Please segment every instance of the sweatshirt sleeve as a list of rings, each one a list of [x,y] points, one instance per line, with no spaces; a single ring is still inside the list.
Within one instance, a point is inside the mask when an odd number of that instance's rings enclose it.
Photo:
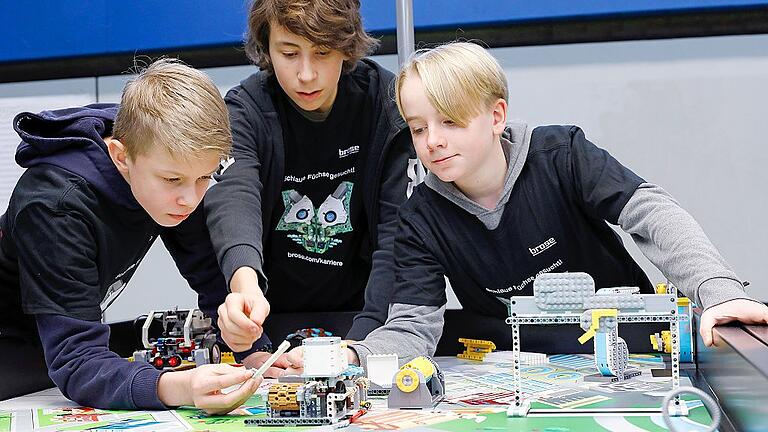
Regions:
[[[258,151],[258,143],[266,138],[261,131],[255,127],[255,123],[262,120],[261,116],[243,102],[236,90],[230,90],[225,99],[229,111],[233,140],[232,158],[228,161],[228,165],[215,176],[216,183],[210,187],[206,195],[204,206],[211,240],[228,287],[234,273],[239,267],[250,266],[257,272],[262,290],[266,288],[266,278],[263,273],[262,216],[262,198],[263,186],[260,179],[261,161]]]
[[[436,350],[438,342],[442,334],[444,321],[445,305],[439,306],[421,306],[399,303],[395,303],[390,306],[388,319],[384,325],[374,330],[362,341],[354,343],[350,346],[358,355],[361,365],[367,369],[367,357],[372,354],[398,354],[398,360],[400,365],[422,355],[433,356]]]
[[[163,372],[144,362],[129,362],[108,349],[109,327],[105,324],[57,315],[47,314],[36,315],[37,327],[44,350],[45,358],[50,377],[66,397],[81,405],[104,409],[168,409],[157,397],[157,387],[160,376]]]
[[[359,340],[363,338],[374,329],[382,325],[387,320],[387,310],[392,293],[392,288],[394,281],[394,269],[393,248],[395,233],[397,229],[398,219],[397,213],[400,206],[407,198],[409,160],[416,158],[409,133],[403,131],[394,139],[393,147],[384,163],[384,170],[379,190],[377,237],[377,243],[372,255],[372,267],[365,291],[365,304],[362,312],[355,317],[351,328],[347,335],[348,339]]]
[[[706,308],[731,300],[739,298],[750,299],[746,294],[740,280],[708,238],[698,223],[660,186],[644,182],[634,193],[622,210],[618,220],[620,227],[631,236],[642,252],[666,277],[686,295],[699,305]]]

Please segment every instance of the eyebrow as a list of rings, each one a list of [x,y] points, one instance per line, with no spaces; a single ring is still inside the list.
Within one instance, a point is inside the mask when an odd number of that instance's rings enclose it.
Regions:
[[[171,176],[178,177],[187,177],[185,174],[173,171],[167,170],[161,170],[161,174]],[[217,168],[203,175],[212,175],[216,173],[218,171],[219,167],[217,165]]]
[[[281,48],[286,47],[291,47],[300,48],[300,46],[298,44],[286,41],[276,41],[275,44],[279,47]]]
[[[405,117],[405,121],[408,122],[415,120],[421,120],[421,117],[417,116],[416,116]]]

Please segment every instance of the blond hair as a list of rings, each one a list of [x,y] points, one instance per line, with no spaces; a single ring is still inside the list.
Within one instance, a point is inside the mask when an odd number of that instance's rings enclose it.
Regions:
[[[463,42],[453,42],[430,49],[417,50],[401,69],[397,77],[396,88],[396,102],[401,115],[405,117],[401,100],[401,89],[410,72],[419,76],[430,102],[438,112],[463,128],[476,116],[499,99],[508,100],[508,91],[506,77],[499,63],[483,48],[473,43]]]
[[[160,59],[142,70],[125,85],[113,129],[113,136],[122,142],[129,157],[145,154],[153,147],[163,148],[173,156],[185,158],[191,157],[198,158],[213,151],[225,159],[231,151],[232,139],[227,108],[217,88],[207,75],[175,59]]]
[[[248,31],[245,43],[246,54],[260,69],[273,73],[273,68],[269,52],[269,37],[271,25],[275,24],[283,27],[290,32],[306,39],[318,46],[338,51],[349,58],[343,62],[343,71],[351,71],[359,60],[373,51],[380,42],[368,35],[363,28],[359,0],[254,0],[250,10],[248,21]]]

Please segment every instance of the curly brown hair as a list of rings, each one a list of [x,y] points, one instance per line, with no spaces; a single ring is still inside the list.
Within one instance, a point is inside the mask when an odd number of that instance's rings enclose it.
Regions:
[[[344,61],[343,70],[347,72],[353,70],[358,60],[374,51],[380,42],[367,34],[363,28],[359,0],[254,0],[249,12],[248,27],[245,44],[246,53],[253,63],[263,70],[274,72],[269,54],[269,43],[270,25],[274,23],[283,27],[289,31],[310,41],[316,45],[339,51],[349,59]]]

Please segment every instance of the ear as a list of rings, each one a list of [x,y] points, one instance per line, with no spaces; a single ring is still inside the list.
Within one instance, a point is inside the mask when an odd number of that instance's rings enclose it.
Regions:
[[[492,107],[492,114],[493,124],[492,124],[494,135],[500,136],[503,132],[506,126],[507,116],[507,102],[503,99],[499,98],[494,103]]]
[[[109,137],[104,140],[107,146],[108,152],[113,163],[120,173],[127,177],[129,172],[129,168],[127,163],[128,157],[124,144],[112,137]]]

